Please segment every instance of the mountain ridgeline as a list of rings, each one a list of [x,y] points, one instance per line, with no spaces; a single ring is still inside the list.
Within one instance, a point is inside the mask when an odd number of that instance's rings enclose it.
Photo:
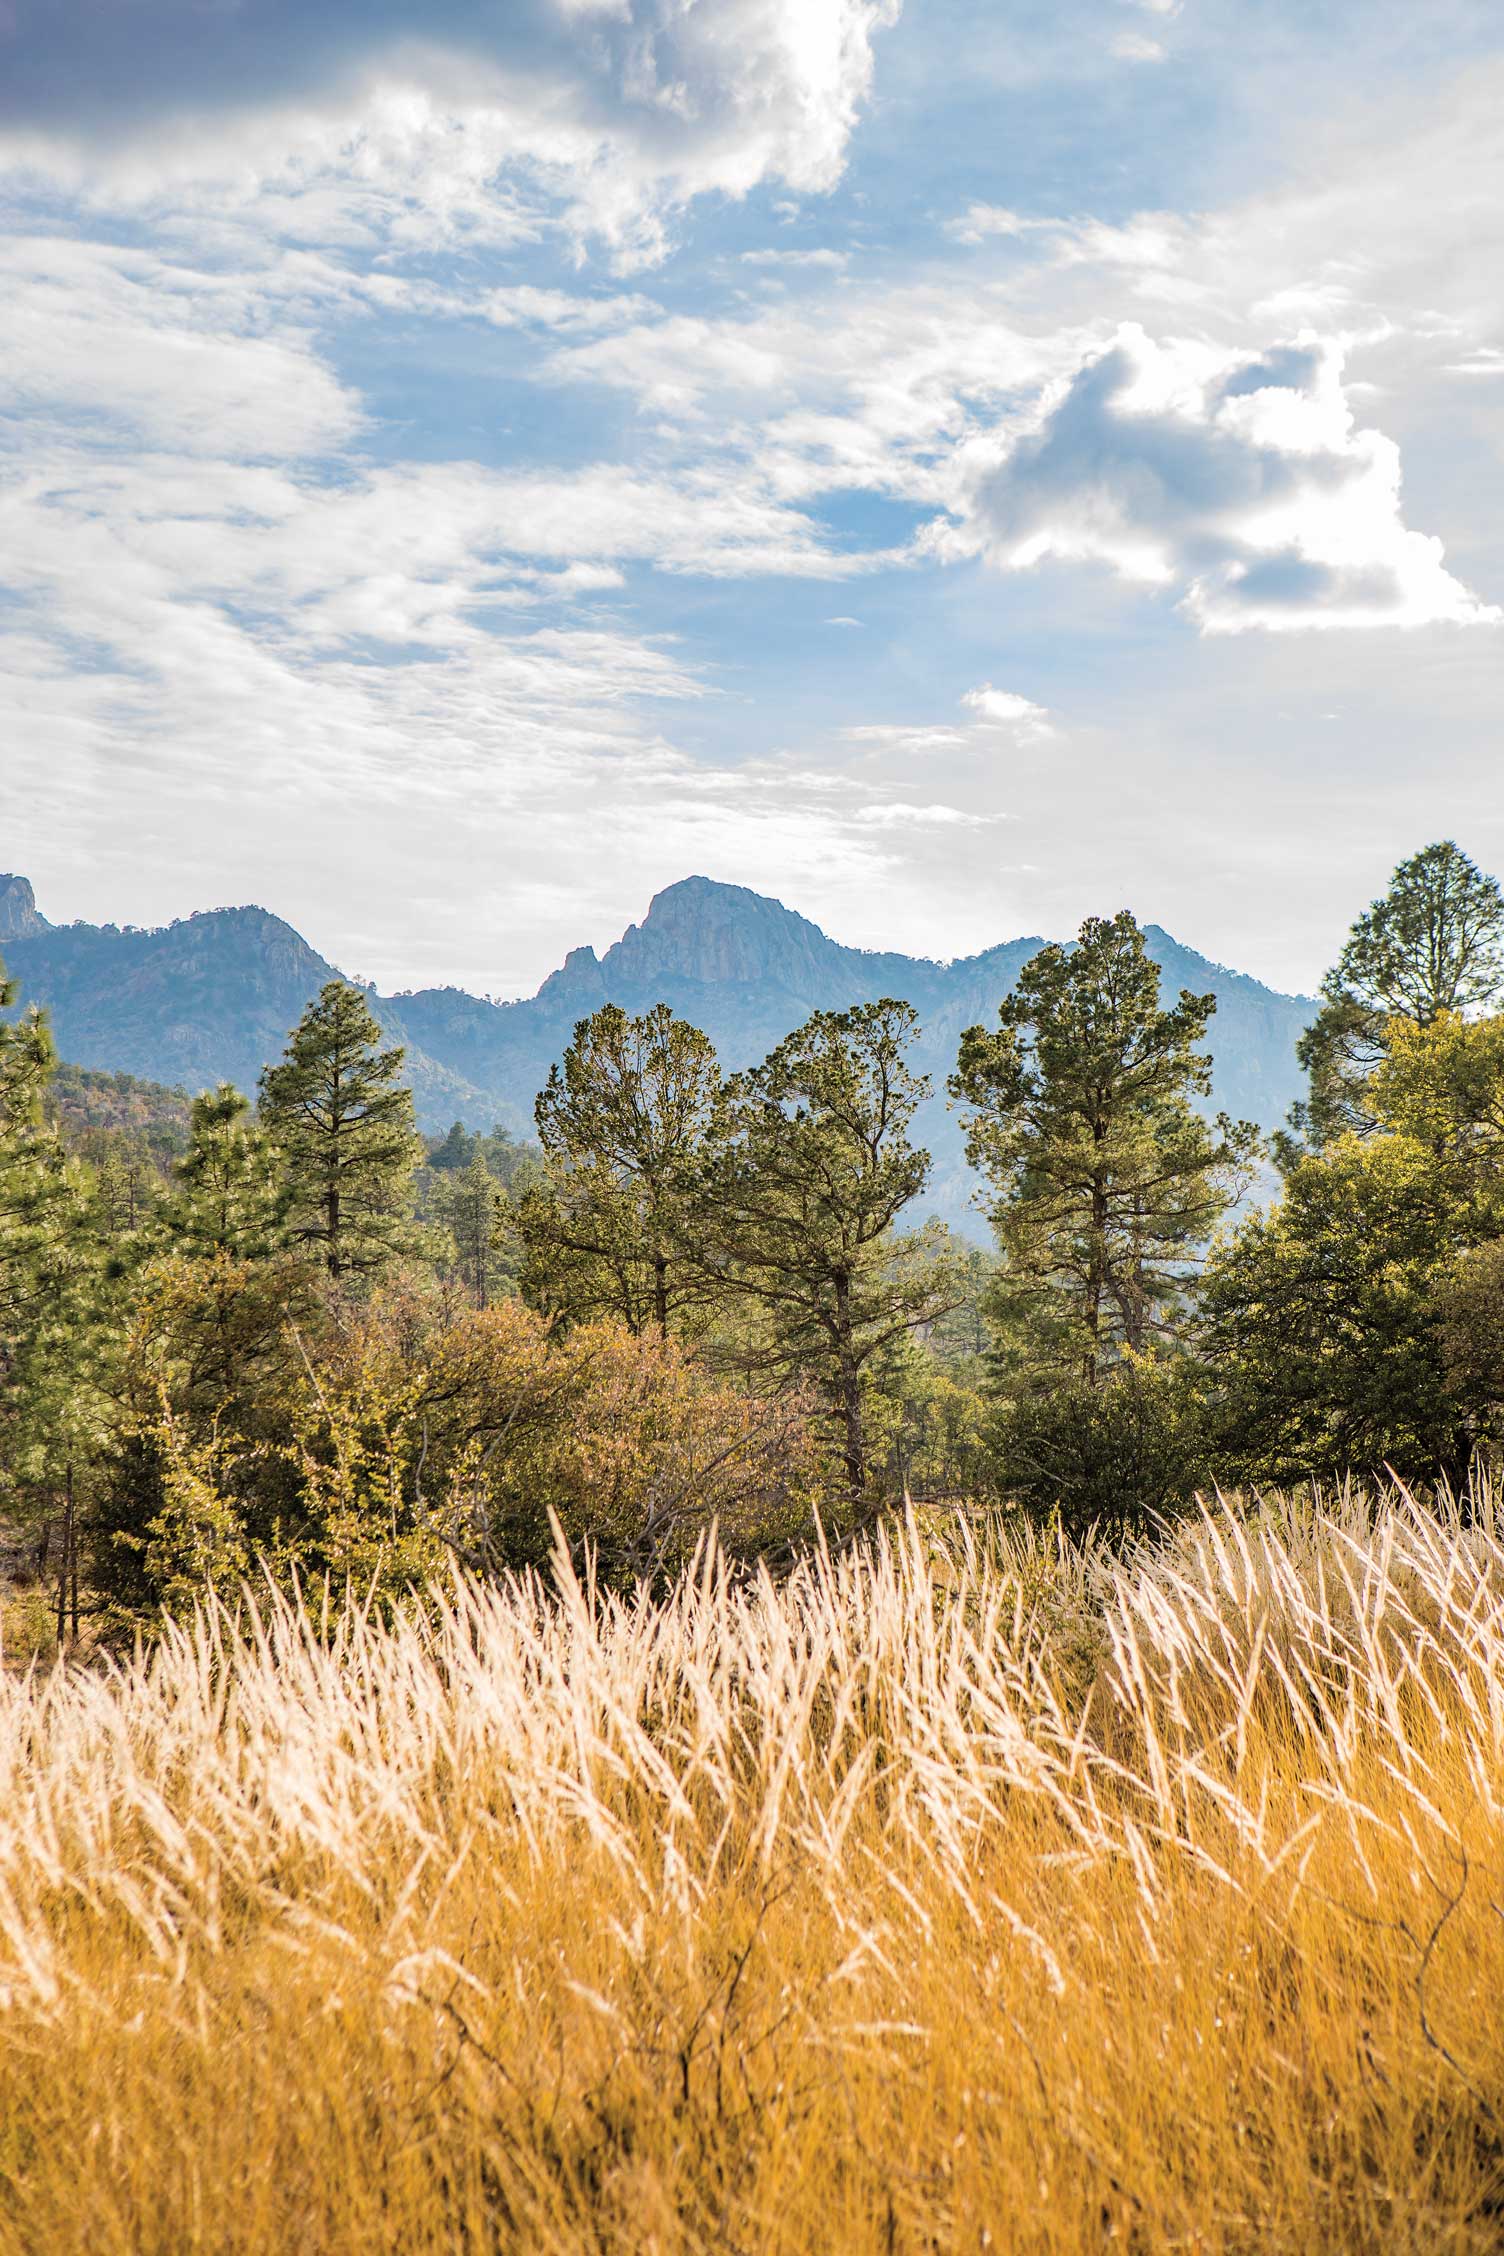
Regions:
[[[754,1063],[811,1013],[891,996],[912,1002],[922,1023],[914,1061],[935,1086],[915,1125],[936,1160],[929,1207],[962,1227],[976,1226],[958,1122],[943,1092],[964,1028],[990,1018],[1041,939],[1025,937],[949,963],[841,946],[803,916],[752,890],[691,876],[656,895],[645,918],[598,958],[591,947],[575,948],[532,997],[498,1004],[451,987],[367,997],[388,1038],[404,1043],[421,1126],[439,1131],[455,1119],[530,1135],[533,1099],[578,1020],[609,1000],[635,1013],[662,1000],[709,1035],[727,1069]],[[24,877],[0,875],[0,949],[23,998],[48,1010],[60,1054],[73,1064],[196,1089],[225,1079],[253,1093],[262,1067],[280,1056],[289,1030],[334,969],[288,923],[260,907],[216,908],[157,929],[48,923]],[[1168,995],[1186,987],[1218,997],[1210,1034],[1217,1107],[1274,1127],[1304,1090],[1294,1046],[1316,1006],[1213,963],[1151,924],[1146,939]]]

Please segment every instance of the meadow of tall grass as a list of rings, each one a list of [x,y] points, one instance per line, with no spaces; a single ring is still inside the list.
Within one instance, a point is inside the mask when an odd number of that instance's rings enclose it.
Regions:
[[[447,1586],[392,1622],[322,1600],[205,1610],[133,1660],[9,1675],[0,1690],[0,2251],[723,2251],[1482,2250],[1504,2246],[1504,1541],[1490,1501],[1437,1510],[1390,1497],[1226,1506],[1119,1558],[983,1528],[907,1526],[780,1578],[735,1579],[709,1550],[667,1593],[613,1598],[574,1578]]]

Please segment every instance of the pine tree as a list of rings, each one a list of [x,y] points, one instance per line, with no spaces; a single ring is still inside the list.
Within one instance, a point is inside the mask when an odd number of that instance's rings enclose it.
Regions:
[[[0,1483],[10,1508],[44,1520],[41,1554],[47,1554],[50,1517],[60,1508],[62,1536],[56,1627],[60,1643],[70,1618],[75,1637],[79,1626],[79,1477],[100,1443],[104,1402],[102,1387],[109,1323],[108,1274],[82,1168],[67,1157],[45,1105],[56,1056],[45,1020],[34,1010],[14,1024],[0,1024]],[[0,968],[0,1009],[14,1003],[15,992]]]
[[[430,1168],[443,1172],[461,1171],[470,1164],[480,1139],[469,1132],[461,1121],[455,1120],[445,1136],[429,1154],[427,1163]]]
[[[1232,1178],[1258,1145],[1255,1128],[1220,1116],[1214,1132],[1190,1101],[1210,1090],[1210,1060],[1199,1048],[1216,1000],[1184,991],[1173,1009],[1160,1008],[1160,976],[1134,919],[1126,912],[1113,919],[1087,919],[1073,948],[1050,945],[1028,962],[1000,1009],[996,1031],[974,1026],[964,1034],[952,1094],[973,1108],[968,1125],[968,1156],[991,1181],[1003,1266],[997,1303],[1026,1361],[1090,1387],[1127,1350],[1140,1353],[1171,1333],[1184,1306],[1188,1264],[1230,1202]]]
[[[157,1215],[162,1176],[142,1138],[120,1129],[101,1129],[90,1139],[84,1153],[92,1180],[92,1205],[96,1227],[122,1258]]]
[[[454,1243],[460,1276],[474,1305],[482,1309],[513,1286],[514,1265],[508,1257],[508,1204],[505,1193],[477,1149],[466,1168],[441,1175],[433,1201],[433,1217],[448,1230]]]
[[[68,1159],[55,1126],[46,1116],[47,1091],[56,1060],[51,1035],[42,1014],[33,1010],[13,1024],[0,1024],[0,1369],[13,1374],[41,1331],[56,1327],[74,1275],[84,1261],[86,1192],[83,1171]],[[14,1002],[15,991],[0,969],[0,1009]]]
[[[883,1000],[842,1013],[818,1012],[775,1049],[762,1065],[727,1082],[711,1153],[701,1174],[693,1230],[701,1261],[722,1291],[751,1303],[767,1322],[774,1359],[819,1384],[839,1425],[846,1483],[854,1501],[865,1499],[869,1485],[868,1419],[864,1388],[872,1361],[902,1335],[936,1318],[955,1298],[949,1267],[925,1241],[894,1242],[893,1225],[929,1181],[930,1156],[908,1140],[908,1127],[929,1086],[904,1063],[918,1020],[907,1002]]]
[[[413,1173],[423,1153],[415,1132],[412,1093],[399,1079],[405,1052],[400,1048],[380,1049],[381,1031],[360,992],[342,980],[328,982],[290,1037],[284,1060],[261,1075],[260,1121],[277,1150],[290,1239],[315,1253],[332,1277],[378,1271],[415,1242],[410,1220]]]
[[[1359,917],[1321,989],[1322,1009],[1297,1046],[1297,1057],[1309,1076],[1309,1100],[1291,1111],[1291,1127],[1317,1150],[1347,1130],[1371,1134],[1378,1123],[1366,1096],[1368,1085],[1388,1052],[1392,1025],[1424,1029],[1446,1013],[1466,1014],[1504,1002],[1504,897],[1496,880],[1482,872],[1454,842],[1442,840],[1397,866],[1385,895]],[[1278,1146],[1283,1164],[1294,1160],[1301,1146],[1293,1138],[1281,1137]]]
[[[162,1221],[174,1252],[195,1259],[223,1254],[240,1261],[264,1258],[282,1245],[284,1198],[277,1179],[277,1156],[264,1127],[255,1120],[245,1097],[233,1086],[223,1083],[193,1099],[187,1151],[173,1165],[174,1193],[165,1204]]]
[[[537,1101],[536,1116],[545,1159],[545,1177],[523,1195],[517,1216],[526,1252],[525,1286],[535,1301],[574,1320],[611,1313],[639,1332],[652,1328],[665,1337],[679,1315],[703,1296],[704,1278],[687,1245],[687,1201],[714,1112],[721,1076],[708,1038],[661,1004],[636,1019],[611,1004],[576,1025],[572,1040]]]

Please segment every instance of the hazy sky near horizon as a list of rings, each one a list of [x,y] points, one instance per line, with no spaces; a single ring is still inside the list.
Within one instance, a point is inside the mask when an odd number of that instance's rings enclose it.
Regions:
[[[46,914],[141,923],[257,899],[347,968],[388,983],[529,992],[576,942],[608,943],[663,884],[695,871],[774,893],[846,941],[947,956],[1123,907],[1284,988],[1310,987],[1397,858],[1442,834],[1504,869],[1504,21],[1492,0],[589,0],[0,0],[0,862],[31,876]]]

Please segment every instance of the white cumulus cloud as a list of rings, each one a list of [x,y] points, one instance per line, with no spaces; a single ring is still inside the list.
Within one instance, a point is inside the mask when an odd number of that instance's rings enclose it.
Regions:
[[[1256,355],[1184,342],[1155,342],[1134,323],[1046,395],[1034,425],[1020,434],[981,436],[960,447],[953,521],[932,536],[942,554],[981,554],[1007,569],[1026,569],[1051,559],[1105,564],[1127,580],[1177,591],[1182,608],[1208,632],[1491,622],[1499,617],[1445,569],[1442,542],[1404,525],[1399,451],[1383,433],[1357,426],[1344,384],[1341,344],[1308,333]]]

